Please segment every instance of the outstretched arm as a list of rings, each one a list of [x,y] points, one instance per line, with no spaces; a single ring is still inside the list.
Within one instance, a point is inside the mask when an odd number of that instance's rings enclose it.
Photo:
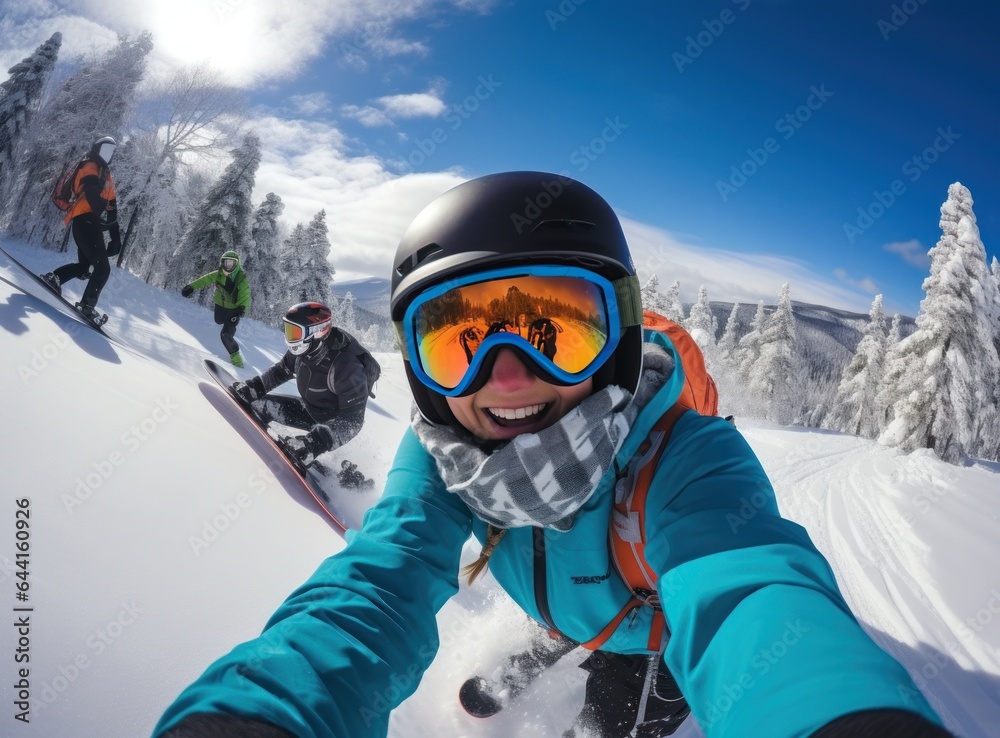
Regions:
[[[363,526],[342,552],[327,559],[310,579],[283,603],[258,638],[239,646],[211,666],[165,713],[153,734],[160,737],[200,712],[232,714],[278,727],[300,738],[386,735],[390,711],[413,692],[436,653],[439,642],[435,614],[456,591],[461,548],[471,531],[471,514],[459,498],[444,491],[433,462],[410,431],[406,431],[380,502],[366,514]]]
[[[778,737],[809,735],[842,716],[865,710],[901,709],[935,723],[938,719],[903,667],[874,643],[857,622],[840,593],[832,571],[801,526],[780,517],[771,485],[755,456],[738,431],[722,420],[688,413],[678,421],[651,485],[646,511],[647,561],[660,574],[658,587],[671,635],[664,655],[702,728],[710,738],[762,735]]]

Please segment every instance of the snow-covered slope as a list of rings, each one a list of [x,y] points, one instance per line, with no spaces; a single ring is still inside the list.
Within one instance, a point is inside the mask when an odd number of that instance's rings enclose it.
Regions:
[[[29,607],[28,662],[14,662],[21,634],[9,624],[0,630],[1,735],[99,737],[148,735],[165,706],[216,657],[257,633],[278,603],[343,543],[309,498],[290,493],[217,411],[218,397],[200,369],[201,358],[223,354],[210,312],[116,270],[101,302],[121,346],[80,325],[0,257],[0,477],[0,601],[13,624],[13,607]],[[905,456],[852,436],[739,421],[772,477],[784,513],[806,526],[832,564],[850,604],[874,637],[906,665],[955,733],[974,738],[995,735],[1000,722],[1000,582],[995,565],[1000,547],[1000,465],[980,463],[962,468],[942,464],[927,453]],[[488,577],[447,604],[439,619],[443,649],[414,695],[392,715],[392,736],[560,736],[583,700],[582,654],[572,654],[543,677],[537,689],[491,720],[478,721],[463,714],[455,697],[462,680],[475,673],[486,673],[528,638],[523,616]],[[365,473],[383,481],[409,414],[408,390],[398,355],[378,354],[384,372],[362,436],[348,447]],[[246,320],[237,333],[249,363],[261,371],[282,353],[281,337],[274,329]],[[22,499],[30,500],[28,600],[17,601],[15,510]],[[18,668],[29,668],[30,724],[16,724]],[[61,263],[63,255],[17,248],[15,254],[41,272]],[[677,735],[699,735],[691,720]]]

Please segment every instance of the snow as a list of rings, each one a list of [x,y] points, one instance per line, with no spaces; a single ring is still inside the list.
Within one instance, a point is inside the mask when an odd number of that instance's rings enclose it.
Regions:
[[[217,411],[213,386],[200,367],[203,358],[225,359],[211,312],[177,295],[150,287],[124,271],[114,270],[100,305],[110,316],[108,327],[122,342],[111,342],[60,312],[57,302],[0,256],[0,348],[3,358],[0,451],[4,496],[0,518],[0,598],[8,614],[0,639],[3,735],[90,737],[148,735],[163,710],[212,660],[257,634],[277,604],[344,543],[310,498],[291,493]],[[770,473],[784,514],[806,527],[835,570],[847,600],[869,633],[904,664],[954,733],[972,738],[994,735],[1000,720],[1000,582],[995,565],[1000,542],[1000,464],[970,461],[964,466],[947,465],[925,450],[906,454],[851,435],[738,418],[737,423]],[[392,715],[391,736],[560,736],[583,702],[582,653],[570,654],[506,711],[486,721],[468,717],[457,704],[457,689],[467,676],[491,673],[506,654],[527,642],[524,617],[488,575],[449,602],[438,617],[443,649],[413,696]],[[346,449],[365,474],[383,481],[410,413],[408,388],[398,354],[376,354],[384,370],[362,435]],[[245,377],[270,365],[283,351],[279,332],[255,321],[243,321],[236,336],[251,367],[234,372]],[[15,600],[15,500],[30,499],[30,587],[26,604]],[[19,634],[10,624],[14,606],[30,606],[30,663],[14,663]],[[30,668],[31,724],[13,727],[19,666]],[[65,261],[66,255],[5,244],[18,258],[43,272]],[[676,735],[689,737],[701,734],[690,720]],[[464,557],[473,559],[478,547],[468,545]]]

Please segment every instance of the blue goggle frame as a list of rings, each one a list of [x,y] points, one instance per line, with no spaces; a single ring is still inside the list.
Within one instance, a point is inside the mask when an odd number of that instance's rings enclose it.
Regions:
[[[530,357],[535,364],[557,384],[564,385],[577,384],[592,376],[611,356],[621,339],[622,328],[641,323],[641,313],[637,321],[623,321],[615,286],[629,279],[629,285],[618,289],[632,289],[636,276],[629,276],[613,282],[592,271],[573,266],[529,265],[477,272],[452,279],[431,288],[414,299],[406,309],[401,325],[396,324],[404,351],[404,359],[408,357],[412,371],[419,381],[432,390],[447,397],[463,396],[476,379],[487,357],[496,347],[507,346],[517,348]],[[603,297],[606,325],[608,330],[607,341],[592,361],[582,371],[571,373],[559,367],[525,338],[515,333],[497,332],[483,338],[459,384],[451,389],[445,388],[430,377],[423,368],[417,342],[415,319],[418,310],[427,303],[455,289],[470,285],[519,276],[544,277],[569,277],[582,279],[599,288]]]

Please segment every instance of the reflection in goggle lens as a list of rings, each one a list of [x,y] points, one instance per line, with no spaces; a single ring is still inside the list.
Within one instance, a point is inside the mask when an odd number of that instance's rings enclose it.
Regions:
[[[520,275],[456,287],[421,304],[413,314],[414,335],[421,366],[430,379],[449,390],[459,385],[483,342],[491,335],[502,332],[516,335],[523,339],[527,350],[536,352],[570,375],[582,372],[594,361],[609,340],[608,313],[603,291],[598,285],[581,277]]]

